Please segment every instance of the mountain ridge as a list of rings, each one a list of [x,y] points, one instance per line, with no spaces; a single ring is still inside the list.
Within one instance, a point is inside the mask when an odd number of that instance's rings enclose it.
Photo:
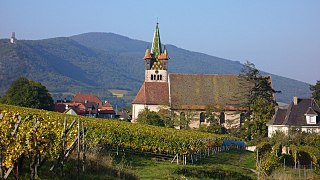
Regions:
[[[87,33],[66,37],[61,37],[38,40],[18,40],[16,44],[11,44],[6,40],[2,39],[0,43],[0,96],[4,94],[12,81],[20,76],[24,76],[42,83],[54,94],[58,94],[57,98],[62,98],[64,93],[95,93],[107,98],[111,97],[110,89],[121,89],[129,91],[128,96],[134,97],[139,89],[144,79],[144,67],[143,58],[146,48],[151,46],[151,43],[112,33],[94,32],[96,33]],[[234,61],[209,55],[204,53],[187,50],[169,44],[165,46],[167,47],[170,58],[169,63],[169,73],[200,74],[239,74],[242,64],[238,61]],[[282,94],[277,94],[277,100],[284,102],[289,102],[293,96],[306,97],[310,97],[309,84],[299,81],[275,75],[272,75],[274,89],[282,91]],[[129,106],[131,100],[129,98],[125,100]],[[263,72],[264,76],[271,74]]]

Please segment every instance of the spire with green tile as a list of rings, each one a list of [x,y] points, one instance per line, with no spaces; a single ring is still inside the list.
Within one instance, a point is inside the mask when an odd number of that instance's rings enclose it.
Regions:
[[[157,21],[156,27],[155,34],[154,32],[154,37],[153,39],[151,52],[155,58],[159,58],[157,57],[162,53],[163,53],[162,51],[160,37],[159,29],[158,24],[159,24]]]
[[[148,82],[167,82],[168,59],[169,60],[170,59],[166,48],[162,49],[160,38],[159,28],[158,23],[159,25],[158,21],[156,25],[156,30],[155,30],[151,49],[147,48],[145,54],[144,58],[145,64],[145,81]]]

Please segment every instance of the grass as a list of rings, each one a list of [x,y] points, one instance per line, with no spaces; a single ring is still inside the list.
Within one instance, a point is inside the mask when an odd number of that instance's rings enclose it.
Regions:
[[[279,179],[286,180],[297,179],[302,179],[315,180],[320,179],[320,175],[315,173],[313,170],[309,169],[300,169],[300,178],[299,177],[299,171],[298,169],[290,168],[282,169],[284,168],[279,168],[271,174],[268,178],[271,179]]]
[[[171,163],[172,158],[160,157],[156,157],[152,155],[140,154],[127,154],[121,157],[126,159],[126,163],[130,166],[132,171],[139,176],[140,179],[182,179],[186,178],[191,179],[210,179],[220,177],[219,180],[222,177],[229,179],[233,176],[233,179],[256,179],[255,173],[248,169],[254,168],[254,164],[255,164],[252,152],[241,150],[242,151],[234,150],[229,150],[231,151],[219,153],[199,160],[193,164],[183,165],[177,165],[176,162]]]
[[[85,173],[80,172],[78,178],[77,169],[77,162],[76,155],[74,152],[71,157],[64,163],[64,176],[61,175],[61,170],[59,166],[52,171],[49,170],[55,162],[51,161],[46,162],[39,170],[37,179],[51,179],[55,180],[64,179],[78,179],[82,180],[91,179],[138,179],[138,176],[128,167],[122,162],[116,163],[111,156],[107,155],[95,154],[91,153],[87,154],[86,167]],[[29,163],[27,159],[24,160],[22,174],[20,179],[30,179],[30,171],[28,168]],[[14,172],[11,173],[8,179],[14,179]]]
[[[191,180],[200,179],[257,179],[257,175],[251,170],[255,168],[255,164],[254,153],[243,150],[231,150],[212,155],[208,157],[202,158],[192,164],[188,161],[188,165],[177,165],[176,162],[171,163],[172,157],[161,156],[157,155],[127,151],[119,151],[118,156],[115,150],[108,150],[108,151],[97,153],[92,152],[87,154],[86,169],[86,174],[81,173],[79,179],[187,179]],[[64,178],[60,177],[60,170],[58,167],[54,172],[48,171],[53,162],[48,162],[40,169],[39,174],[40,179],[72,179],[77,179],[77,165],[76,156],[74,153],[65,164],[64,169],[65,174]],[[281,179],[285,180],[294,179],[299,179],[299,171],[296,169],[287,168],[284,170],[283,168],[279,168],[268,177],[264,179]],[[313,170],[301,169],[300,174],[301,179],[320,179],[320,176],[314,173]],[[28,162],[29,161],[25,160],[23,174],[20,179],[30,179],[29,175]],[[9,179],[14,179],[12,173]]]
[[[221,164],[232,165],[249,169],[255,169],[255,162],[254,155],[253,153],[249,151],[237,150],[230,150],[230,151],[219,153],[207,159],[205,159],[199,162],[196,163],[199,164],[212,164],[210,163],[217,164]]]
[[[81,173],[79,179],[186,179],[186,178],[191,180],[196,179],[256,179],[256,174],[249,170],[254,164],[253,154],[251,152],[242,150],[232,150],[216,154],[200,159],[193,164],[189,163],[188,165],[177,165],[176,162],[171,163],[172,157],[158,156],[149,154],[127,151],[119,151],[118,156],[114,149],[112,152],[111,150],[103,152],[93,152],[87,154],[86,169],[86,173]],[[56,168],[54,172],[48,171],[53,162],[46,162],[40,170],[39,175],[40,179],[77,179],[77,164],[76,155],[74,152],[71,157],[65,162],[64,171],[65,174],[63,178],[59,175],[61,174],[60,168]],[[28,159],[24,163],[23,173],[20,179],[29,179]],[[13,172],[9,177],[13,180]]]

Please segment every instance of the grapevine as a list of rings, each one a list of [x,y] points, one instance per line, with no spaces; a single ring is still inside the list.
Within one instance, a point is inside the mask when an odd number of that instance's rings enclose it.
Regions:
[[[211,134],[200,132],[157,127],[148,125],[131,123],[112,120],[75,116],[41,110],[5,105],[0,105],[0,112],[3,116],[0,122],[0,151],[2,158],[2,169],[5,171],[12,167],[22,154],[28,155],[28,157],[36,157],[37,153],[49,159],[57,159],[61,153],[63,140],[62,134],[64,118],[67,118],[69,123],[76,118],[81,120],[87,128],[86,137],[88,142],[87,147],[106,146],[120,147],[126,149],[131,149],[136,151],[157,153],[161,154],[174,155],[179,154],[181,155],[193,153],[213,147],[221,146],[224,139],[235,139],[228,136]],[[77,130],[74,128],[69,131],[67,139],[67,149],[71,146],[72,140],[77,136]],[[12,133],[20,117],[21,119],[17,133],[12,137]]]

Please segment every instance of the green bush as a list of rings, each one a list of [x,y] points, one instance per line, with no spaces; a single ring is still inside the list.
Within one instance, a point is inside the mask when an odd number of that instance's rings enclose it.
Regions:
[[[157,112],[151,111],[147,108],[145,109],[141,112],[139,114],[137,120],[138,124],[139,123],[151,125],[164,127],[165,126],[165,122],[160,116]]]
[[[273,153],[271,154],[270,154],[262,164],[262,169],[269,175],[277,168],[281,166],[280,160],[282,159],[279,157],[274,153]]]

